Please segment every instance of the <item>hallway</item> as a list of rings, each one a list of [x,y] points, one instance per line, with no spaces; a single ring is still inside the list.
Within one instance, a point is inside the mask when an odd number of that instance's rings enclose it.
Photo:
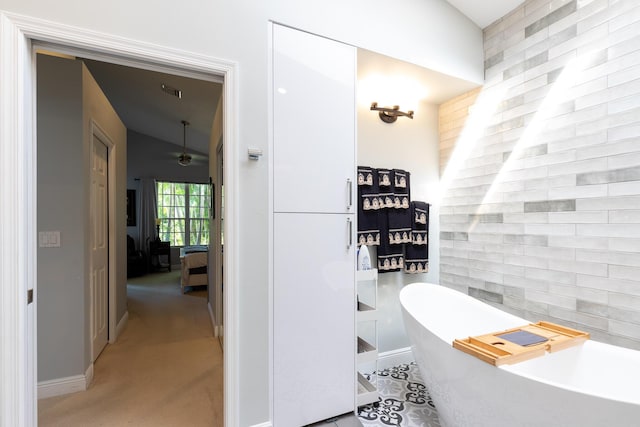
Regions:
[[[128,279],[128,323],[116,344],[108,345],[94,365],[94,380],[87,391],[68,395],[39,400],[38,418],[40,426],[180,426],[223,426],[223,356],[218,340],[214,338],[207,308],[205,289],[181,294],[178,270],[170,273],[159,273]]]

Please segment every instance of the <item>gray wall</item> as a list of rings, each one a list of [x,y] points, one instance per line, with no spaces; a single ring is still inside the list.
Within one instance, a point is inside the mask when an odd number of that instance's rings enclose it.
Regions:
[[[441,283],[498,305],[533,321],[547,319],[592,332],[592,338],[640,350],[640,82],[639,7],[637,1],[549,1],[531,0],[484,30],[486,85],[476,100],[477,92],[451,101],[441,107],[441,124],[448,128],[442,133],[443,181],[447,187],[441,210]],[[485,113],[481,126],[474,127],[474,120]]]
[[[237,364],[239,372],[238,396],[240,425],[245,426],[266,422],[269,418],[269,274],[268,255],[270,248],[267,217],[269,196],[268,60],[268,22],[272,20],[357,46],[411,62],[478,83],[482,82],[482,35],[480,29],[444,0],[407,0],[390,7],[387,1],[380,0],[349,2],[338,0],[315,0],[300,2],[295,0],[235,1],[182,2],[179,9],[172,0],[146,1],[115,0],[108,2],[79,2],[72,0],[60,0],[54,3],[35,0],[0,0],[0,9],[118,36],[234,61],[238,64],[238,117],[237,151],[244,154],[249,146],[261,149],[266,153],[261,162],[251,162],[242,154],[236,166],[238,172],[239,234],[236,244],[240,261],[252,259],[252,269],[240,269],[238,276],[238,314],[239,319]]]
[[[126,243],[124,234],[126,146],[125,129],[81,62],[39,54],[37,75],[38,189],[38,231],[61,231],[61,247],[38,248],[38,382],[84,374],[91,362],[91,344],[89,338],[89,165],[89,125],[94,118],[116,145],[114,159],[116,163],[116,198],[115,202],[116,220],[116,310],[118,322],[126,312]]]
[[[85,196],[84,153],[82,131],[82,63],[48,56],[39,55],[37,79],[38,189],[38,231],[61,231],[61,248],[38,248],[38,380],[41,381],[83,374],[86,368],[86,343],[88,339],[88,319],[85,315],[86,278],[88,273],[88,249],[85,236],[88,227],[87,202]]]

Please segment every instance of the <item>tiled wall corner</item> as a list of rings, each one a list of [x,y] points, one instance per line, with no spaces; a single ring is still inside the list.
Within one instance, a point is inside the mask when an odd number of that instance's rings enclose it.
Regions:
[[[464,127],[469,108],[474,105],[478,95],[481,91],[481,87],[465,94],[461,95],[446,103],[441,105],[439,112],[440,157],[440,175],[446,169],[450,155]]]
[[[640,350],[640,2],[633,0],[530,0],[485,29],[485,86],[440,105],[440,154],[443,191],[440,220],[441,260],[441,283],[534,321],[549,320],[590,331],[595,339]]]

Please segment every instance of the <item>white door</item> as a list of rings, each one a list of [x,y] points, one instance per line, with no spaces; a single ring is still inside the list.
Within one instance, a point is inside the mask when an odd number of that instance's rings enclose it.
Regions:
[[[325,212],[344,213],[355,212],[354,201],[355,149],[355,114],[356,51],[354,47],[285,27],[274,25],[273,46],[274,147],[273,152],[274,180],[274,212]]]
[[[93,135],[92,147],[91,194],[90,226],[91,246],[90,263],[91,267],[90,276],[91,311],[91,335],[93,360],[94,362],[107,344],[108,334],[108,265],[109,261],[108,228],[108,149],[97,136]]]
[[[281,427],[298,427],[354,410],[355,382],[355,259],[353,242],[353,214],[340,214],[274,213],[274,307],[273,311],[274,357],[274,425]]]

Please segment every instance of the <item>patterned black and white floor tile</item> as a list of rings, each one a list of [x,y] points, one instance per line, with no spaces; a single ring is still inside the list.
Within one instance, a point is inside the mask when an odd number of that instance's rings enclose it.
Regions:
[[[418,368],[415,363],[410,363],[383,370],[377,372],[377,385],[380,396],[380,402],[360,407],[358,413],[359,418],[364,427],[394,426],[409,427],[440,427],[437,411],[420,375]],[[366,377],[371,381],[376,381],[375,374],[371,374]]]

